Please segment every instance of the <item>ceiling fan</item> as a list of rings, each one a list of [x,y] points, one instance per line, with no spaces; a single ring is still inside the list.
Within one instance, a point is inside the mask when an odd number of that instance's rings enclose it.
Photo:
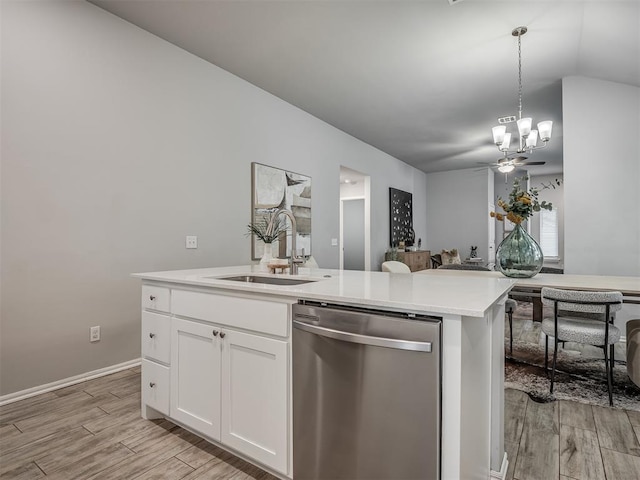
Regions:
[[[518,156],[514,157],[504,157],[497,160],[496,162],[488,164],[493,167],[497,167],[498,170],[502,173],[508,173],[514,170],[515,168],[523,166],[530,166],[543,165],[547,162],[543,161],[527,161],[527,157],[523,156]]]

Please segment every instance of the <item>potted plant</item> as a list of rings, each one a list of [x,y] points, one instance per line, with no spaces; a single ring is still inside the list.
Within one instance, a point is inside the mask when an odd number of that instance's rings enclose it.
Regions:
[[[270,228],[268,228],[274,215],[270,214],[267,214],[258,221],[247,225],[247,236],[252,235],[254,236],[264,244],[264,249],[260,263],[263,267],[263,269],[268,270],[267,265],[273,257],[272,250],[272,245],[274,241],[278,240],[279,236],[287,231],[286,223],[279,217],[274,220]]]
[[[556,185],[560,185],[561,181],[556,179],[554,182],[544,183],[539,187],[532,187],[527,190],[526,185],[529,176],[524,176],[514,180],[512,190],[509,195],[508,201],[499,198],[497,203],[505,213],[490,212],[490,216],[499,221],[508,220],[515,224],[514,228],[498,247],[496,254],[496,269],[506,276],[516,278],[527,278],[535,276],[542,268],[544,257],[541,249],[535,240],[522,228],[521,223],[529,219],[535,213],[542,209],[551,210],[553,205],[546,201],[539,201],[538,197],[541,190],[551,188],[555,189]]]

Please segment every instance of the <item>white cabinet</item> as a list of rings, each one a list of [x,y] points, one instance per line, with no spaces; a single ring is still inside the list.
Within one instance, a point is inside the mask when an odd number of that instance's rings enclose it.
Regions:
[[[288,398],[287,377],[287,342],[225,329],[226,334],[222,342],[222,397],[221,438],[222,442],[283,473],[287,472],[287,436],[289,423],[287,413]]]
[[[142,416],[147,419],[158,418],[169,414],[170,374],[169,370],[171,337],[170,333],[171,319],[169,315],[170,307],[170,288],[153,285],[142,285],[142,327],[141,331],[142,375],[141,393],[142,401]]]
[[[250,457],[283,473],[287,473],[288,421],[287,342],[249,333],[239,332],[225,326],[182,319],[173,318],[172,323],[170,416],[181,423]]]
[[[219,329],[211,325],[174,318],[172,322],[172,344],[170,412],[172,418],[202,433],[215,440],[220,440],[220,379],[221,357],[219,338]]]
[[[142,359],[142,383],[141,387],[142,393],[142,403],[147,406],[161,413],[165,414],[169,414],[170,373],[169,368],[147,359]]]
[[[289,475],[291,454],[290,429],[290,314],[292,299],[274,300],[262,296],[190,289],[183,286],[171,288],[153,284],[144,284],[142,294],[142,411],[145,418],[167,417],[238,453],[278,472]]]

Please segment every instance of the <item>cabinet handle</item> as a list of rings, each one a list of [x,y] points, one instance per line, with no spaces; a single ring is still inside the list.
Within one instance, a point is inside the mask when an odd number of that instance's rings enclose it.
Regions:
[[[151,301],[153,301],[157,298],[155,296],[151,295],[149,296],[151,297],[149,297]]]
[[[151,333],[150,332],[149,337],[153,339],[156,335],[154,334],[156,333]]]
[[[217,336],[219,332],[215,330],[213,330],[213,332],[212,332],[214,337],[215,337]]]
[[[154,382],[150,382],[149,385],[151,388],[154,388],[156,384]]]
[[[227,335],[223,332],[220,332],[220,337],[223,338]]]

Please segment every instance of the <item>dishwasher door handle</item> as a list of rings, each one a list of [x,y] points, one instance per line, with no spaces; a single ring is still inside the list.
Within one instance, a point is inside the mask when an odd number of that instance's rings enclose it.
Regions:
[[[311,333],[335,339],[353,343],[391,348],[405,350],[423,352],[432,352],[432,342],[413,341],[372,336],[346,332],[308,324],[304,322],[293,320],[294,327]]]

